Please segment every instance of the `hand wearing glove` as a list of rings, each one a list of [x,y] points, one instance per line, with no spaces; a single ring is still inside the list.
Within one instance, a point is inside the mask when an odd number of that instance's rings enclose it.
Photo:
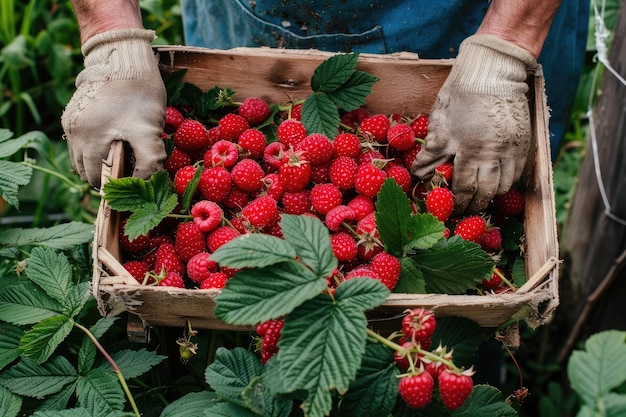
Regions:
[[[77,89],[67,106],[61,119],[68,145],[72,164],[82,179],[87,181],[96,188],[100,188],[102,162],[108,155],[112,142],[116,140],[127,141],[132,150],[134,163],[132,176],[146,178],[161,167],[166,156],[164,143],[161,137],[165,117],[166,91],[158,69],[157,60],[150,45],[155,36],[153,31],[141,29],[123,29],[104,32],[89,38],[82,46],[85,67],[76,80]]]
[[[422,148],[412,166],[411,172],[421,179],[430,179],[437,165],[454,158],[454,171],[452,190],[455,195],[455,213],[484,211],[494,195],[505,193],[521,176],[530,147],[531,125],[527,94],[527,69],[536,67],[536,60],[529,52],[496,36],[480,34],[468,37],[461,45],[458,55],[447,79],[439,92],[429,118],[429,133]]]

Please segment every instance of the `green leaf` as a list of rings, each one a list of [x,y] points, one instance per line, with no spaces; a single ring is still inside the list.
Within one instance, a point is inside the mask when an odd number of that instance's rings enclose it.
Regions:
[[[260,268],[294,260],[297,255],[293,247],[285,240],[274,236],[258,233],[249,233],[237,237],[223,245],[211,255],[210,259],[216,262],[220,265],[224,265],[233,268]]]
[[[21,352],[19,349],[20,340],[24,333],[24,331],[20,328],[7,323],[0,323],[0,370],[11,363],[20,356]]]
[[[263,366],[258,357],[248,350],[240,347],[230,350],[223,348],[218,348],[216,352],[214,361],[206,368],[205,375],[205,380],[218,395],[230,401],[245,407],[245,402],[242,397],[242,393],[252,380],[261,374],[263,370]]]
[[[606,417],[618,417],[623,416],[624,412],[626,409],[626,394],[608,393],[607,395],[603,396],[602,400],[606,413]]]
[[[171,213],[178,204],[178,200],[175,195],[171,195],[169,199],[165,201],[162,205],[158,205],[155,203],[146,203],[141,207],[135,210],[129,217],[125,225],[124,231],[130,240],[133,240],[142,235],[146,235],[157,226]]]
[[[203,169],[199,168],[201,169],[196,169],[194,175],[185,188],[182,198],[182,207],[181,211],[184,213],[188,213],[194,201],[194,198],[196,194],[198,184],[202,175]]]
[[[291,399],[285,396],[280,396],[274,395],[271,391],[265,384],[263,376],[257,376],[251,381],[241,394],[246,404],[247,408],[261,415],[269,417],[288,417],[292,411],[293,403]]]
[[[359,55],[358,53],[350,53],[348,54],[340,54],[334,55],[329,58],[324,60],[315,70],[311,79],[311,87],[314,92],[322,92],[329,93],[336,90],[353,75]]]
[[[30,131],[16,138],[12,138],[13,133],[7,129],[0,129],[0,158],[5,158],[14,154],[24,148],[31,147],[35,143],[40,143],[47,140],[47,136],[41,131]]]
[[[4,244],[19,247],[32,245],[39,246],[45,246],[60,250],[65,250],[72,249],[76,246],[93,240],[94,225],[78,222],[70,222],[46,228],[30,228],[26,229],[16,228],[0,231],[0,244]]]
[[[492,417],[518,417],[518,412],[504,401],[504,397],[500,391],[493,387],[486,385],[476,385],[468,398],[462,407],[451,412],[452,417],[483,417],[487,416]]]
[[[292,391],[299,389],[308,390],[309,394],[303,405],[306,416],[319,417],[326,415],[331,409],[331,389],[345,391],[357,372],[365,347],[367,322],[364,311],[375,307],[385,300],[389,292],[380,282],[369,278],[355,278],[342,283],[337,287],[334,301],[328,294],[322,294],[303,304],[286,317],[279,341],[279,349],[278,356],[283,383]]]
[[[330,241],[330,236],[328,230],[319,219],[308,216],[301,216],[285,214],[281,216],[281,228],[285,240],[291,244],[295,250],[297,257],[305,264],[319,277],[325,278],[330,275],[337,266],[337,260],[333,253]]]
[[[56,316],[42,320],[25,333],[21,339],[20,348],[23,352],[23,356],[31,358],[34,362],[39,363],[46,362],[60,343],[64,341],[71,331],[74,323],[71,319],[65,316]]]
[[[179,417],[200,416],[204,415],[205,410],[213,403],[216,401],[216,396],[214,392],[204,391],[194,392],[185,395],[170,403],[164,408],[159,417]]]
[[[66,256],[62,253],[58,252],[51,248],[37,247],[32,250],[25,272],[29,279],[35,283],[45,291],[48,295],[61,303],[68,297],[69,290],[72,286],[70,279],[72,275],[72,268]]]
[[[74,383],[66,385],[60,392],[47,396],[40,407],[38,407],[38,412],[43,413],[34,415],[46,415],[49,413],[54,413],[54,410],[64,410],[68,408],[70,402],[74,397],[75,390],[77,382],[77,379]],[[79,409],[74,408],[73,411],[80,412],[83,410],[86,412],[83,408]],[[45,412],[46,414],[42,414]]]
[[[412,213],[410,202],[406,194],[396,182],[392,179],[386,179],[380,191],[377,196],[375,217],[378,231],[381,239],[385,246],[385,250],[396,257],[402,257],[404,254],[404,246],[408,241],[409,226]]]
[[[215,317],[227,323],[239,325],[253,325],[269,319],[280,317],[289,313],[296,307],[321,293],[327,286],[326,279],[318,277],[302,264],[292,261],[264,267],[240,271],[226,282],[226,286],[216,298]]]
[[[155,192],[151,181],[145,180],[135,177],[123,177],[121,178],[111,178],[103,187],[103,199],[105,199],[113,210],[124,211],[134,211],[140,208],[146,203],[156,203]]]
[[[408,252],[415,250],[424,250],[432,247],[444,237],[445,224],[429,213],[422,213],[411,216],[409,227],[410,239],[405,247],[405,251]]]
[[[348,112],[359,108],[365,105],[367,97],[371,94],[373,84],[377,82],[380,79],[365,72],[356,71],[347,81],[334,91],[328,93],[330,98],[336,106]]]
[[[166,356],[160,355],[142,348],[138,350],[122,350],[111,354],[111,356],[119,368],[125,379],[129,379],[138,377],[144,374],[167,358]],[[101,368],[108,370],[110,370],[111,366],[108,362],[104,362]]]
[[[40,399],[60,391],[67,385],[73,383],[78,377],[77,373],[68,360],[63,357],[59,356],[53,358],[47,362],[40,365],[27,358],[24,358],[14,366],[0,374],[0,385],[4,386],[16,394]]]
[[[585,343],[584,350],[576,350],[570,356],[567,367],[567,373],[572,387],[579,396],[583,402],[593,407],[601,398],[626,381],[626,363],[623,359],[626,354],[626,333],[622,331],[608,330],[591,335]]]
[[[442,239],[437,245],[412,257],[424,275],[428,293],[463,294],[468,288],[472,288],[484,278],[491,275],[495,263],[492,258],[475,243],[467,241],[456,235],[447,240]]]
[[[79,405],[91,412],[93,416],[104,416],[116,413],[124,408],[125,398],[118,379],[114,372],[110,369],[106,370],[100,368],[96,368],[79,378],[76,390]]]
[[[47,296],[42,290],[30,281],[23,281],[21,283],[4,288],[0,293],[0,320],[17,325],[29,325],[51,317],[59,315],[62,309],[60,303]]]
[[[58,411],[54,410],[38,411],[33,414],[32,417],[94,417],[96,416],[84,408],[74,408],[70,409],[65,409]]]
[[[96,347],[88,335],[84,335],[82,343],[78,355],[78,370],[82,375],[92,368],[96,357],[97,351]],[[119,318],[101,318],[92,326],[88,329],[96,339],[98,339],[103,336]]]
[[[4,160],[0,160],[0,196],[6,200],[11,205],[19,209],[19,204],[18,193],[19,187],[29,183],[32,175],[32,168],[26,166],[20,163]]]
[[[400,372],[394,360],[393,351],[381,345],[367,344],[360,367],[346,394],[342,399],[340,409],[350,416],[369,417],[387,416],[392,410],[398,394],[398,376]]]
[[[210,417],[231,417],[235,416],[240,417],[261,417],[260,415],[253,412],[247,409],[235,404],[227,402],[219,402],[212,406],[204,412],[203,416]]]
[[[325,135],[330,138],[334,138],[337,134],[340,121],[340,117],[338,109],[328,95],[321,93],[311,93],[305,100],[302,107],[302,112],[301,121],[305,126],[308,134],[315,133],[320,133]]]
[[[426,286],[422,272],[412,259],[406,256],[400,258],[401,264],[401,271],[399,280],[393,290],[394,293],[415,294],[422,294],[426,293]]]
[[[67,316],[72,318],[79,314],[92,296],[90,282],[82,282],[70,288],[67,298],[63,302],[63,308],[62,313]]]
[[[22,404],[22,398],[12,393],[11,391],[4,387],[0,387],[0,414],[4,417],[13,417],[17,416],[20,411]]]
[[[439,317],[437,320],[437,326],[434,333],[431,338],[433,346],[441,345],[446,347],[448,352],[453,351],[453,361],[457,366],[462,367],[469,368],[473,363],[478,346],[484,341],[484,331],[479,325],[470,319],[451,316]]]

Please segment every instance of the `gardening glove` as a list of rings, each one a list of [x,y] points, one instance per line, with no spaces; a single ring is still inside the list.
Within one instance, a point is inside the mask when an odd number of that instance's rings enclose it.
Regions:
[[[527,69],[536,67],[536,59],[527,51],[509,42],[492,35],[473,35],[464,40],[447,79],[439,92],[429,118],[429,133],[411,168],[412,173],[424,180],[428,180],[433,174],[436,167],[442,163],[454,159],[454,173],[451,187],[455,197],[455,214],[483,211],[495,195],[505,193],[521,176],[530,147],[531,125],[527,93]]]
[[[164,143],[161,137],[165,118],[166,92],[158,67],[157,59],[151,48],[151,43],[155,36],[153,31],[141,29],[125,29],[100,33],[87,40],[82,47],[85,67],[76,78],[77,89],[66,107],[61,119],[72,163],[81,178],[96,188],[100,188],[102,161],[107,158],[112,142],[116,140],[127,141],[132,151],[133,169],[132,176],[146,178],[161,167],[166,156]]]

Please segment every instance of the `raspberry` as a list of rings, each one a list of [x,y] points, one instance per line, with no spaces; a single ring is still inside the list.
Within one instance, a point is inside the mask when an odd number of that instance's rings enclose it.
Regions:
[[[198,184],[198,189],[204,199],[218,203],[222,201],[231,190],[232,186],[232,179],[231,174],[225,167],[209,167],[203,169]]]
[[[311,207],[311,203],[310,190],[305,189],[295,192],[284,192],[281,202],[283,207],[283,211],[288,214],[293,214],[295,215],[304,214],[310,211]]]
[[[124,262],[122,266],[129,272],[131,276],[137,280],[141,284],[149,284],[151,280],[153,282],[155,281],[152,279],[148,279],[149,265],[143,261],[135,260]]]
[[[243,117],[237,114],[233,113],[227,113],[218,120],[218,124],[220,136],[221,140],[236,141],[242,133],[246,130],[250,128],[248,121]]]
[[[256,331],[259,336],[262,337],[260,344],[261,355],[262,363],[266,363],[272,356],[278,352],[278,343],[282,329],[284,326],[284,320],[269,320],[261,323],[256,326]]]
[[[357,128],[360,123],[367,118],[370,117],[370,113],[366,109],[362,108],[359,108],[354,110],[347,112],[341,115],[341,123],[349,127],[353,130]]]
[[[413,341],[427,344],[435,330],[437,324],[433,313],[429,310],[422,308],[415,308],[417,309],[410,310],[407,315],[403,317],[402,324],[402,331],[406,338],[407,338]]]
[[[249,202],[242,210],[243,217],[254,227],[261,228],[268,226],[278,220],[279,214],[278,206],[276,200],[269,196],[261,196]]]
[[[311,166],[309,162],[301,151],[294,152],[290,152],[286,160],[285,159],[279,168],[278,173],[284,181],[286,191],[293,192],[301,190],[307,186],[309,182],[311,174]]]
[[[379,151],[370,149],[359,154],[357,161],[358,165],[367,164],[371,164],[375,161],[380,161],[385,160],[385,156]]]
[[[262,158],[265,148],[267,144],[267,140],[265,136],[262,132],[257,129],[248,129],[239,136],[238,140],[238,144],[244,152],[244,157],[253,159],[258,160]]]
[[[311,173],[310,182],[314,184],[319,184],[326,183],[330,182],[329,172],[330,166],[330,162],[324,164],[318,165],[311,165]]]
[[[267,174],[262,180],[263,186],[266,193],[277,201],[280,201],[285,191],[285,187],[284,180],[276,173]]]
[[[428,131],[429,117],[425,114],[419,114],[411,124],[411,128],[412,128],[414,132],[416,137],[422,139],[426,138]]]
[[[184,119],[175,131],[173,139],[175,145],[184,150],[192,150],[210,146],[211,140],[207,128],[199,121],[192,119]]]
[[[435,216],[439,221],[444,222],[449,219],[454,209],[454,195],[447,187],[437,187],[428,192],[425,201],[427,212]]]
[[[404,351],[394,351],[394,359],[398,367],[401,371],[405,372],[410,368],[410,364],[409,355],[415,368],[420,362],[419,354],[414,350],[421,345],[417,343],[412,341],[404,341],[401,345]]]
[[[176,108],[172,106],[167,106],[166,109],[164,129],[165,133],[170,133],[175,132],[182,122],[183,122],[184,118],[183,114]]]
[[[380,280],[377,274],[373,272],[369,266],[365,265],[361,265],[354,268],[344,276],[344,279],[351,279],[357,277],[369,277],[373,279]]]
[[[416,159],[417,155],[421,149],[421,145],[419,144],[415,144],[411,149],[403,152],[402,155],[402,162],[405,168],[409,170],[411,170],[413,163]]]
[[[174,244],[168,243],[163,243],[157,248],[155,258],[154,267],[154,271],[159,274],[163,272],[166,274],[169,272],[176,272],[182,276],[185,270],[185,266],[176,252]]]
[[[502,245],[502,238],[501,233],[499,228],[495,227],[487,227],[487,228],[480,243],[482,249],[489,253],[493,253],[498,251]]]
[[[343,222],[349,222],[353,220],[355,215],[353,210],[349,207],[345,205],[339,205],[329,210],[326,215],[324,221],[328,229],[332,231],[338,231],[341,226]]]
[[[232,210],[239,211],[249,202],[249,194],[243,191],[236,188],[233,188],[224,198],[221,202],[222,205],[227,208]]]
[[[288,119],[279,124],[277,131],[277,137],[279,142],[284,144],[287,148],[291,147],[295,148],[301,140],[302,141],[307,136],[306,129],[303,123],[298,120],[292,119]]]
[[[182,278],[179,273],[171,271],[167,273],[163,279],[159,281],[158,286],[163,286],[179,288],[185,288],[185,284]]]
[[[421,371],[419,374],[403,376],[400,380],[398,387],[398,392],[408,406],[414,409],[426,406],[431,401],[434,387],[434,380],[431,374],[425,371]]]
[[[196,254],[206,250],[206,246],[204,234],[199,229],[195,222],[191,221],[179,223],[176,233],[175,240],[175,245],[176,251],[181,260],[185,261],[185,262],[192,258]]]
[[[363,164],[358,167],[356,174],[354,186],[355,189],[358,193],[371,198],[375,197],[382,187],[387,175],[382,169],[370,164]]]
[[[374,273],[375,273],[379,276],[380,280],[390,291],[394,289],[400,277],[401,267],[400,260],[396,257],[384,251],[375,255],[370,262],[370,267]]]
[[[330,161],[333,155],[333,144],[327,136],[319,133],[314,133],[307,136],[301,141],[297,145],[295,149],[298,151],[306,152],[307,158],[312,165],[319,165],[327,163]]]
[[[285,144],[278,142],[272,142],[267,145],[264,150],[263,155],[263,162],[272,168],[277,169],[282,165],[283,160],[285,156],[285,151],[287,150],[287,146]]]
[[[186,269],[188,277],[193,281],[197,283],[201,283],[202,282],[209,277],[210,273],[217,272],[218,266],[216,262],[210,259],[210,253],[205,251],[199,253],[195,255],[187,262]]]
[[[234,143],[226,140],[217,140],[203,156],[203,163],[205,167],[215,167],[222,166],[226,168],[229,168],[235,165],[239,158],[237,147]]]
[[[355,219],[357,222],[361,220],[366,216],[371,213],[375,212],[375,206],[374,202],[371,198],[358,194],[354,197],[347,203],[348,207],[352,208],[355,213]]]
[[[340,189],[331,183],[326,183],[322,184],[318,184],[312,187],[310,195],[312,208],[317,214],[325,215],[328,211],[342,203],[343,195]]]
[[[512,217],[519,216],[524,211],[525,203],[525,199],[522,193],[518,190],[513,188],[503,194],[495,196],[493,200],[493,209],[499,213]]]
[[[125,227],[127,222],[128,222],[128,218],[124,218],[120,223],[119,234],[119,242],[121,247],[125,250],[132,252],[138,252],[148,248],[150,241],[150,233],[145,235],[141,235],[132,240],[131,241],[125,231]]]
[[[498,289],[501,285],[503,281],[501,277],[502,276],[498,275],[504,273],[498,267],[498,274],[494,271],[492,275],[489,279],[484,279],[482,280],[482,284],[485,289],[494,291]]]
[[[348,190],[354,187],[356,173],[358,166],[356,161],[352,158],[345,156],[340,156],[333,159],[329,168],[329,178],[331,182],[341,190],[344,191]]]
[[[262,180],[265,175],[265,172],[258,162],[252,159],[247,158],[239,161],[231,170],[231,177],[234,185],[241,190],[251,192],[255,192],[261,189],[263,185]]]
[[[301,120],[302,112],[302,103],[295,104],[295,102],[290,109],[289,114],[289,118],[297,120]]]
[[[406,151],[410,149],[414,146],[415,142],[415,133],[412,128],[408,125],[403,123],[399,123],[390,127],[387,132],[387,142],[391,147],[400,151]]]
[[[439,393],[442,401],[445,407],[450,410],[455,410],[461,407],[473,390],[473,382],[470,374],[466,373],[455,373],[448,369],[444,369],[438,376]]]
[[[192,160],[188,153],[177,147],[175,145],[171,153],[167,158],[164,165],[165,170],[172,175],[175,175],[178,170],[185,166],[192,164]]]
[[[222,220],[223,212],[222,208],[214,202],[206,200],[202,200],[195,203],[191,208],[190,213],[193,217],[193,220],[196,224],[201,232],[206,233],[216,228]]]
[[[331,234],[331,247],[334,254],[338,261],[342,262],[345,261],[350,261],[356,258],[358,253],[356,240],[349,234],[345,232],[340,232]]]
[[[229,226],[220,226],[208,234],[207,239],[207,246],[210,252],[215,252],[220,247],[231,240],[241,235],[241,233]]]
[[[357,135],[352,133],[341,133],[334,138],[333,143],[333,157],[343,156],[347,156],[353,158],[357,158],[361,152],[361,144],[359,139]]]
[[[451,184],[454,172],[454,166],[452,162],[445,162],[435,168],[435,177],[433,181],[446,184]]]
[[[390,163],[385,166],[384,170],[388,178],[393,178],[395,182],[399,185],[404,192],[407,193],[410,191],[412,184],[412,178],[410,172],[404,166],[397,163]]]
[[[206,279],[202,281],[200,285],[200,289],[221,289],[225,287],[228,277],[224,272],[214,272],[209,274],[209,275]]]
[[[195,175],[197,168],[192,165],[188,165],[179,169],[176,173],[174,177],[174,184],[175,192],[179,195],[183,195],[188,185],[191,181]]]
[[[240,105],[238,109],[238,114],[248,121],[248,123],[253,126],[258,125],[265,121],[269,117],[271,110],[268,103],[259,97],[247,97]]]
[[[486,229],[486,221],[482,216],[478,215],[473,215],[462,218],[457,224],[454,229],[454,234],[459,236],[466,240],[480,244],[485,233]]]
[[[376,114],[365,119],[360,123],[359,128],[360,132],[364,135],[366,139],[372,139],[379,143],[385,143],[387,139],[387,132],[390,127],[390,119],[386,115],[380,114]]]

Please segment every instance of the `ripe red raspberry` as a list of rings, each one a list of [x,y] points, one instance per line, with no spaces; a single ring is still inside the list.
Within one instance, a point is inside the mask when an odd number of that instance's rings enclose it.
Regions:
[[[264,100],[258,97],[247,97],[240,105],[238,109],[238,114],[248,121],[249,125],[255,126],[264,122],[269,116],[271,112],[269,104]]]
[[[356,240],[350,234],[346,232],[337,232],[330,235],[331,241],[331,247],[334,254],[338,261],[342,262],[354,260],[357,256],[358,253]]]
[[[253,226],[259,228],[263,228],[277,221],[279,216],[279,211],[277,203],[275,199],[267,195],[265,196],[261,196],[249,202],[242,210],[243,217]]]
[[[410,149],[402,153],[401,159],[402,159],[403,166],[409,170],[411,170],[413,163],[416,159],[417,155],[421,149],[421,145],[420,144],[416,144]]]
[[[159,281],[158,286],[163,286],[179,288],[185,288],[185,284],[183,279],[179,273],[171,271],[166,274],[164,278]]]
[[[343,195],[340,189],[332,183],[326,183],[322,184],[317,184],[313,186],[310,193],[312,209],[318,214],[325,215],[328,211],[342,203]]]
[[[345,132],[347,133],[341,133],[336,136],[333,141],[333,157],[343,156],[347,156],[353,158],[357,158],[361,152],[362,147],[359,139],[356,134]]]
[[[503,281],[502,280],[501,276],[498,274],[503,274],[503,271],[497,267],[498,273],[494,271],[491,277],[491,278],[482,280],[482,284],[485,289],[495,291],[500,287]]]
[[[454,195],[447,187],[437,187],[429,191],[425,200],[426,208],[427,212],[437,217],[439,221],[446,222],[450,217],[454,209]]]
[[[303,103],[294,103],[291,107],[289,113],[289,118],[297,120],[301,120],[302,112],[302,107]]]
[[[281,332],[284,325],[284,320],[268,320],[268,321],[260,323],[256,326],[256,332],[261,338],[260,347],[262,363],[265,364],[272,356],[279,351],[278,344]]]
[[[181,260],[186,262],[195,255],[206,250],[206,246],[205,237],[194,221],[186,221],[178,224],[175,237],[175,245],[176,251]]]
[[[240,211],[249,201],[249,194],[243,191],[236,188],[232,188],[220,203],[226,208],[236,211]]]
[[[333,159],[329,168],[329,180],[342,191],[347,191],[354,187],[355,178],[358,166],[355,159],[345,156],[340,156]]]
[[[367,139],[372,139],[379,143],[385,143],[387,140],[387,132],[390,127],[390,118],[383,114],[376,114],[365,119],[361,122],[359,126],[359,130],[363,136]]]
[[[390,291],[394,289],[398,282],[400,276],[401,268],[400,260],[396,257],[384,251],[375,255],[370,262],[370,267],[374,273],[375,273],[379,276],[380,280]]]
[[[439,374],[438,379],[439,393],[442,401],[445,407],[450,410],[456,410],[462,406],[473,390],[473,382],[470,372],[456,373],[448,369],[445,369]]]
[[[156,250],[161,244],[165,243],[169,243],[173,244],[173,239],[165,234],[157,234],[150,238],[149,248],[153,249],[148,251],[144,256],[139,259],[148,265],[151,270],[153,271],[156,257]]]
[[[310,189],[303,189],[295,192],[285,192],[281,200],[282,205],[284,213],[297,215],[304,214],[310,211],[311,207]]]
[[[398,387],[398,391],[400,395],[409,407],[416,409],[425,406],[431,402],[434,386],[434,380],[431,374],[425,371],[422,371],[418,374],[403,376],[400,380]]]
[[[375,214],[373,211],[367,215],[357,222],[356,226],[355,231],[359,236],[361,238],[368,236],[379,238],[379,234],[377,228]]]
[[[373,279],[380,280],[380,277],[374,272],[372,270],[369,266],[365,265],[361,265],[351,269],[346,275],[345,273],[344,279],[351,279],[357,277],[368,277]]]
[[[361,220],[366,216],[375,211],[375,206],[374,201],[370,198],[365,196],[358,194],[354,197],[347,203],[348,207],[352,208],[355,213],[355,219],[357,222]]]
[[[203,160],[204,167],[217,167],[222,166],[226,168],[230,168],[235,165],[239,158],[237,147],[233,142],[225,140],[219,140],[211,146],[209,150],[204,153]]]
[[[210,253],[204,251],[195,255],[187,262],[186,267],[187,275],[193,282],[200,283],[209,277],[210,273],[217,272],[218,266],[216,262],[210,259]]]
[[[261,189],[263,185],[262,180],[265,175],[265,172],[258,162],[252,159],[247,158],[239,161],[231,170],[231,178],[234,185],[241,190],[249,192],[255,192]]]
[[[170,243],[163,243],[156,249],[155,260],[153,269],[158,274],[172,272],[176,272],[182,276],[185,271],[185,266],[177,253],[174,245]]]
[[[329,162],[321,165],[311,165],[311,172],[310,183],[316,184],[329,183],[330,181],[329,173],[330,165],[330,160]]]
[[[131,260],[123,263],[122,267],[123,266],[130,274],[134,278],[141,284],[149,284],[151,280],[153,283],[155,279],[149,279],[148,274],[150,268],[148,264],[142,261],[136,260]]]
[[[412,184],[412,178],[410,172],[404,166],[397,163],[390,162],[386,165],[384,169],[385,172],[389,178],[393,178],[395,182],[399,185],[404,192],[407,193],[410,191]]]
[[[265,193],[273,198],[277,201],[280,201],[285,191],[285,184],[283,179],[276,173],[270,173],[265,176],[262,180],[263,186]]]
[[[357,128],[360,123],[371,115],[365,108],[359,108],[354,110],[347,112],[341,115],[341,123],[347,126],[353,130]]]
[[[191,181],[195,175],[197,168],[192,165],[188,165],[179,169],[176,173],[174,177],[174,184],[175,192],[179,195],[183,195],[188,185]]]
[[[277,170],[282,164],[285,157],[285,152],[288,148],[285,144],[278,142],[273,142],[268,144],[264,150],[263,157],[263,162],[268,166],[272,168]]]
[[[461,237],[466,240],[480,244],[486,231],[486,221],[481,215],[471,215],[461,219],[456,225],[453,234]]]
[[[357,163],[360,165],[365,164],[371,164],[377,161],[384,161],[386,158],[379,150],[369,149],[361,153],[360,153],[357,159]]]
[[[409,125],[402,123],[398,123],[390,127],[387,132],[387,142],[391,147],[400,151],[406,151],[410,149],[414,146],[415,142],[415,134],[413,130]]]
[[[407,315],[403,317],[402,324],[402,332],[406,338],[412,341],[423,343],[428,343],[435,330],[437,323],[434,314],[429,310],[422,308],[415,308],[417,309],[410,310]]]
[[[183,121],[184,117],[182,113],[176,108],[172,106],[167,106],[166,111],[164,129],[165,133],[171,133],[175,131]]]
[[[266,226],[262,229],[262,232],[275,237],[283,238],[284,237],[280,223],[280,215],[279,213],[277,220],[270,224]]]
[[[375,197],[380,190],[387,176],[384,170],[370,164],[363,164],[358,167],[356,174],[354,186],[355,190],[360,194],[364,195],[371,198]]]
[[[175,145],[184,150],[192,150],[210,146],[211,140],[207,128],[199,121],[192,119],[184,119],[175,131],[173,139]]]
[[[298,144],[301,141],[305,138],[307,134],[306,129],[303,123],[298,120],[292,119],[288,119],[279,124],[277,131],[277,138],[279,142],[284,144],[287,148],[291,147],[295,148]]]
[[[225,167],[205,167],[202,172],[198,184],[198,189],[201,195],[204,199],[218,203],[220,202],[228,195],[232,188],[232,181],[231,174]]]
[[[193,216],[193,220],[196,224],[201,232],[206,233],[216,228],[221,222],[223,214],[223,210],[217,203],[207,200],[200,200],[193,205],[189,213]]]
[[[259,129],[247,129],[238,137],[238,144],[243,151],[242,154],[245,157],[257,160],[261,159],[267,144],[267,140],[264,134]]]
[[[312,165],[319,165],[327,163],[330,161],[333,155],[333,142],[325,135],[318,133],[313,133],[306,136],[303,140],[299,142],[295,148],[298,151],[306,152],[307,158]]]
[[[428,131],[429,119],[428,115],[424,114],[420,114],[411,124],[411,128],[412,128],[414,132],[416,137],[422,139],[426,138]]]
[[[289,152],[287,157],[283,162],[279,168],[278,173],[284,181],[286,191],[291,192],[295,192],[303,189],[308,185],[311,174],[311,166],[309,162],[301,151],[294,152]]]
[[[513,188],[503,194],[495,196],[492,203],[494,211],[511,217],[515,217],[521,215],[525,207],[525,199],[523,195],[519,190]]]
[[[410,361],[412,361],[414,368],[417,368],[421,362],[419,355],[416,349],[420,347],[419,343],[411,341],[404,341],[401,345],[404,351],[394,351],[394,361],[396,362],[396,366],[402,371],[405,372],[410,368]]]
[[[480,243],[482,249],[489,253],[494,253],[500,250],[502,243],[502,238],[501,233],[499,228],[497,227],[488,226],[486,230]]]
[[[209,274],[209,276],[205,280],[200,283],[200,289],[221,289],[225,287],[228,277],[224,272],[214,272]]]
[[[210,252],[214,252],[220,247],[226,243],[237,237],[241,235],[237,230],[229,226],[220,226],[208,234],[207,239],[207,246]]]
[[[250,128],[248,121],[243,117],[237,114],[233,113],[227,113],[218,120],[218,124],[220,136],[221,140],[237,141],[238,137],[246,130]]]
[[[171,153],[167,158],[164,165],[165,170],[172,175],[175,175],[178,170],[183,167],[192,164],[192,160],[188,153],[177,147],[175,145]]]
[[[435,178],[432,180],[437,182],[447,184],[451,184],[454,172],[454,166],[452,162],[445,162],[435,168]]]
[[[327,212],[324,222],[328,229],[332,231],[338,231],[341,226],[344,222],[350,223],[354,218],[355,215],[353,210],[349,207],[345,205],[338,205]]]

